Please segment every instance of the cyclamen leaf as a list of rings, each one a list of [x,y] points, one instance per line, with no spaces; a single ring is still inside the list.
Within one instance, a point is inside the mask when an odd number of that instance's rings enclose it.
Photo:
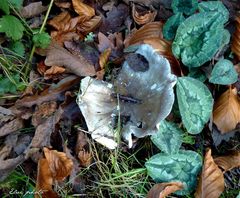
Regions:
[[[158,125],[158,132],[152,135],[151,138],[152,142],[162,151],[165,153],[170,154],[178,153],[179,150],[182,143],[182,136],[183,132],[178,127],[176,124],[169,122],[168,122],[164,120]]]
[[[228,21],[229,17],[229,13],[227,9],[221,1],[210,1],[206,2],[203,2],[199,3],[199,11],[202,12],[208,12],[210,11],[217,12],[221,15],[219,15],[219,19],[222,23],[226,23]]]
[[[197,134],[201,132],[204,126],[208,121],[211,115],[211,114],[213,107],[213,99],[211,94],[207,87],[201,82],[197,80],[190,77],[180,77],[179,79],[178,77],[177,88],[177,98],[178,100],[179,108],[183,123],[189,133],[193,134]]]
[[[201,156],[197,153],[193,151],[188,151],[182,150],[178,152],[180,153],[168,155],[170,154],[160,153],[155,155],[150,158],[145,164],[149,176],[156,182],[171,182],[175,181],[182,182],[184,185],[184,189],[175,193],[176,194],[180,195],[184,195],[190,192],[195,188],[196,184],[197,176],[199,172],[201,169],[202,164],[202,160]]]
[[[7,14],[10,14],[10,9],[9,8],[8,1],[6,0],[1,0],[0,6],[0,10],[2,10],[5,14],[9,15]]]
[[[165,39],[170,40],[174,39],[177,29],[181,22],[182,23],[185,19],[182,13],[178,13],[170,17],[164,25],[163,28],[163,35]]]
[[[234,66],[231,61],[224,59],[220,59],[215,65],[212,71],[209,81],[212,83],[216,84],[227,85],[235,83],[238,79],[238,74],[235,69]]]
[[[197,10],[198,6],[198,1],[196,0],[173,0],[172,3],[172,8],[174,13],[176,14],[180,12],[186,14],[186,15],[190,15],[194,13]]]
[[[24,29],[24,27],[21,22],[20,20],[15,17],[11,15],[5,15],[1,18],[0,19],[0,32],[4,32],[6,35],[14,40],[18,40],[22,38]]]

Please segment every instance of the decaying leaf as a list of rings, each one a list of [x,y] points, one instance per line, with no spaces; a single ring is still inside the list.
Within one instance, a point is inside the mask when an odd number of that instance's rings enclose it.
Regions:
[[[183,188],[183,184],[180,182],[171,182],[167,183],[162,183],[156,184],[152,187],[148,193],[147,198],[164,198],[172,193],[173,193],[178,190],[181,190]]]
[[[53,66],[51,67],[44,72],[44,79],[48,79],[52,77],[54,75],[56,75],[64,73],[66,70],[64,67],[58,66]]]
[[[76,146],[75,150],[77,155],[80,162],[80,165],[84,167],[88,167],[92,162],[92,155],[90,151],[89,150],[88,142],[87,137],[83,132],[79,132],[78,134]]]
[[[236,19],[236,29],[232,38],[232,42],[231,49],[236,55],[238,58],[239,61],[240,59],[240,17],[239,15]]]
[[[198,185],[195,195],[195,198],[218,198],[224,190],[224,179],[222,171],[221,171],[215,163],[211,155],[211,150],[208,150],[206,154],[205,153],[204,163],[202,171]]]
[[[81,24],[80,23],[77,27],[77,30],[84,34],[85,35],[89,33],[94,31],[95,29],[99,27],[102,20],[101,16],[95,16],[89,20],[86,21]]]
[[[239,167],[240,165],[240,152],[238,151],[234,151],[236,152],[233,152],[228,155],[224,156],[220,156],[214,159],[214,161],[218,166],[224,170],[225,171],[223,172],[228,171],[236,167]]]
[[[38,170],[37,177],[36,190],[37,190],[42,193],[40,195],[39,193],[35,195],[35,198],[41,198],[39,197],[48,198],[55,198],[59,197],[56,192],[53,191],[52,186],[53,185],[55,180],[60,181],[69,176],[71,172],[73,167],[73,163],[71,159],[69,159],[65,153],[56,151],[57,150],[49,150],[46,146],[43,150],[44,152],[45,158],[40,159],[38,162]]]
[[[16,131],[22,128],[23,128],[24,124],[23,120],[20,118],[16,118],[12,120],[11,121],[6,123],[2,126],[0,128],[0,137],[7,135]]]
[[[226,133],[234,129],[235,129],[236,125],[240,122],[240,102],[239,97],[238,97],[236,88],[232,89],[230,88],[222,94],[215,103],[213,111],[213,121],[217,126],[221,133]]]
[[[37,2],[30,3],[29,5],[28,5],[24,7],[20,10],[20,15],[24,18],[30,18],[38,15],[42,13],[47,10],[48,6],[43,6],[41,1]]]
[[[92,76],[96,74],[94,66],[82,56],[79,53],[78,56],[73,55],[67,51],[67,50],[55,43],[52,43],[48,49],[47,56],[45,62],[46,65],[51,66],[56,65],[60,66],[64,66],[75,74],[81,76]]]
[[[135,4],[133,4],[132,11],[132,16],[135,22],[139,25],[143,25],[151,22],[154,21],[155,18],[157,14],[157,11],[148,11],[148,12],[143,14],[143,15],[137,11]]]
[[[95,15],[95,11],[94,8],[93,8],[79,0],[72,0],[73,6],[74,9],[76,13],[77,13],[81,16],[85,16],[86,17],[86,21],[87,20],[94,16]]]

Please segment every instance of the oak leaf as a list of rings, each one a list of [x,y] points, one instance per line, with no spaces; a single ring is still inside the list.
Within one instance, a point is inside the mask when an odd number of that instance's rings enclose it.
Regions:
[[[198,185],[195,195],[195,198],[218,198],[224,190],[224,177],[222,172],[215,163],[211,155],[211,150],[208,150],[206,154],[205,155],[204,163],[202,171]]]
[[[170,182],[168,183],[162,183],[156,184],[152,187],[148,193],[147,198],[164,198],[170,194],[175,192],[175,191],[183,189],[183,184],[180,182]]]
[[[240,165],[240,152],[238,151],[236,151],[230,154],[225,156],[221,156],[214,159],[214,162],[225,171],[228,171],[236,167],[239,167]]]
[[[236,125],[240,122],[240,102],[239,97],[238,97],[236,88],[234,89],[229,88],[227,91],[226,91],[219,97],[214,106],[213,115],[213,121],[221,132],[223,134],[235,129]]]

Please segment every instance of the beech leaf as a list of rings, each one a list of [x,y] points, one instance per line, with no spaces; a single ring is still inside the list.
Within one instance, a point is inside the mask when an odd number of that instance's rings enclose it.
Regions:
[[[229,89],[222,94],[217,100],[215,103],[213,113],[213,121],[217,126],[221,133],[225,133],[229,132],[234,129],[235,129],[236,125],[240,122],[240,102],[239,97],[238,97],[236,88],[234,89],[229,88]]]
[[[72,54],[62,47],[57,44],[53,43],[49,46],[48,50],[47,55],[45,62],[46,65],[51,66],[57,65],[60,66],[64,66],[70,70],[75,74],[81,76],[92,76],[96,74],[94,66],[82,56],[79,54],[76,56]]]
[[[205,155],[203,168],[195,195],[195,198],[218,198],[224,190],[224,179],[222,171],[221,171],[215,163],[211,155],[211,150],[209,150]]]
[[[152,135],[151,138],[152,142],[162,151],[165,153],[169,154],[173,154],[178,152],[181,146],[182,142],[182,135],[183,133],[179,127],[175,124],[164,120],[165,121],[159,122],[161,123],[157,126],[158,128],[158,132]]]
[[[225,171],[228,171],[232,169],[240,166],[240,152],[238,151],[236,151],[230,154],[225,156],[221,156],[214,159],[214,162]]]
[[[95,15],[95,11],[94,8],[93,8],[88,5],[84,3],[79,0],[72,0],[73,6],[74,9],[76,13],[77,13],[81,16],[85,16],[87,20],[88,19],[89,19]]]
[[[147,198],[164,198],[170,194],[176,192],[174,191],[180,190],[184,187],[182,183],[180,182],[171,182],[167,183],[162,183],[156,184],[152,187],[148,193]]]
[[[179,195],[184,195],[190,192],[195,188],[196,184],[196,179],[202,165],[202,160],[201,156],[197,153],[193,151],[189,151],[181,150],[178,153],[174,154],[170,154],[160,153],[153,156],[145,163],[145,165],[147,169],[148,175],[156,182],[170,182],[175,181],[182,182],[184,186],[184,190],[178,191],[175,193]]]
[[[235,69],[233,64],[231,61],[224,59],[220,59],[215,65],[212,71],[209,81],[212,83],[216,84],[227,85],[235,83],[238,79],[238,74]]]
[[[190,77],[180,77],[179,79],[178,77],[177,88],[177,96],[179,107],[180,112],[183,123],[189,133],[193,134],[197,134],[201,132],[204,126],[208,121],[211,115],[213,107],[213,99],[211,94],[207,87],[201,82],[197,80]]]

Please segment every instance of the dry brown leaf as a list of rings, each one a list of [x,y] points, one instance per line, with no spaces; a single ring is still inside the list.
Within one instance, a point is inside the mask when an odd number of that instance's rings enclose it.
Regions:
[[[239,15],[236,19],[236,29],[233,35],[232,40],[231,50],[235,53],[238,58],[239,61],[240,59],[240,17]]]
[[[5,136],[18,130],[23,128],[24,126],[23,120],[20,118],[16,118],[12,120],[11,121],[6,123],[2,126],[0,128],[0,137]]]
[[[239,97],[238,97],[236,88],[232,89],[230,88],[222,94],[215,103],[213,113],[213,121],[221,132],[223,134],[235,129],[236,125],[240,122],[240,102]]]
[[[73,166],[73,161],[67,157],[67,156],[65,153],[56,151],[57,150],[49,150],[49,149],[45,147],[43,150],[51,172],[53,179],[59,180],[60,181],[64,179],[65,177],[69,176],[72,170]]]
[[[41,103],[49,101],[62,100],[64,99],[64,92],[68,90],[75,85],[79,83],[80,78],[74,75],[72,75],[63,79],[56,84],[53,84],[48,88],[42,92],[41,93],[40,95],[28,96],[16,101],[15,105],[17,106],[15,107],[31,107],[34,105],[40,105]]]
[[[135,4],[133,4],[132,11],[132,16],[135,22],[139,25],[143,25],[151,22],[154,21],[155,18],[157,14],[157,11],[149,11],[146,13],[142,15],[142,14],[137,11]]]
[[[183,184],[180,182],[171,182],[167,183],[162,183],[156,184],[152,187],[148,193],[147,198],[164,198],[170,194],[182,189],[183,189]]]
[[[80,0],[72,0],[74,11],[75,9],[75,12],[81,16],[85,16],[87,21],[88,19],[92,18],[95,14],[95,12],[94,8],[91,7],[84,3]]]
[[[101,32],[99,32],[98,35],[98,40],[99,44],[98,45],[98,49],[100,52],[104,52],[106,49],[111,48],[111,49],[114,48],[114,44],[110,41],[110,39]]]
[[[64,73],[66,70],[66,69],[60,66],[53,66],[51,67],[45,71],[44,76],[45,79],[49,79],[52,75],[56,75]]]
[[[218,198],[224,190],[224,177],[222,172],[215,163],[211,155],[211,150],[208,150],[205,155],[203,168],[202,171],[198,184],[197,189],[195,194],[195,198]]]
[[[97,27],[98,28],[102,20],[101,16],[95,16],[89,20],[86,21],[82,23],[77,26],[77,30],[86,35],[87,34],[94,31]]]
[[[88,167],[92,162],[92,156],[90,151],[89,153],[88,143],[87,139],[88,139],[86,135],[82,132],[79,132],[78,134],[76,146],[75,150],[77,155],[80,162],[80,165],[84,167]]]
[[[42,13],[48,9],[48,6],[43,6],[41,1],[37,2],[30,3],[29,5],[28,5],[24,7],[20,10],[20,15],[24,18],[31,18],[38,15]]]
[[[236,151],[230,154],[225,156],[221,156],[214,159],[214,162],[225,171],[228,171],[236,167],[239,167],[240,165],[240,152],[238,151]]]
[[[64,12],[63,12],[56,16],[48,22],[48,24],[55,28],[57,30],[66,30],[65,26],[70,22],[71,18],[70,14],[68,14],[70,13],[66,11]]]
[[[72,54],[62,47],[55,43],[53,43],[49,46],[48,50],[47,55],[45,62],[46,65],[51,66],[56,65],[60,66],[64,66],[68,69],[75,74],[79,76],[93,76],[96,74],[94,66],[82,56],[79,54],[76,56]]]
[[[104,69],[107,62],[110,56],[111,52],[111,48],[106,49],[103,53],[102,52],[99,58],[99,64],[101,69]]]
[[[62,8],[66,8],[64,9],[69,8],[71,7],[71,3],[69,2],[65,2],[67,1],[62,2],[61,0],[59,1],[60,0],[55,0],[54,3],[57,7]]]
[[[34,195],[35,198],[57,198],[59,197],[56,192],[53,191],[52,187],[53,183],[53,179],[52,174],[50,170],[48,160],[43,158],[38,161],[37,181],[36,184],[36,192],[41,192]]]

